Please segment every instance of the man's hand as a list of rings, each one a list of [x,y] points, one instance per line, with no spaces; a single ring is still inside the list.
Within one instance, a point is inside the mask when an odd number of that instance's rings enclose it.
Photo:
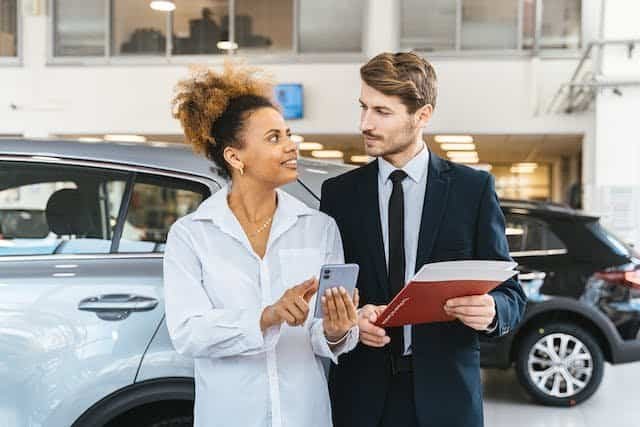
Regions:
[[[483,295],[469,296],[450,299],[445,303],[444,309],[447,314],[456,318],[466,325],[478,331],[485,331],[493,321],[496,315],[495,304],[493,297],[487,293]]]
[[[373,347],[382,347],[386,345],[390,342],[390,337],[387,336],[385,329],[378,327],[373,324],[386,307],[386,305],[379,306],[371,305],[366,305],[359,311],[358,322],[360,333],[360,341],[364,344]]]
[[[309,313],[309,301],[317,291],[318,287],[318,280],[314,277],[285,291],[281,298],[275,303],[265,308],[262,313],[260,322],[261,330],[265,331],[268,327],[279,325],[285,322],[290,326],[299,326],[305,323]]]

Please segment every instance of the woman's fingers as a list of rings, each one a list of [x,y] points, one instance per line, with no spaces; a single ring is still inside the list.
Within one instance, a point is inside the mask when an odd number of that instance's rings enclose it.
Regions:
[[[360,300],[358,287],[354,289],[353,298],[353,304],[356,310],[358,309]]]
[[[331,289],[328,289],[325,294],[330,317],[331,320],[335,322],[338,318],[337,308],[336,305],[334,297],[333,299],[333,294]]]
[[[337,320],[341,322],[349,320],[349,315],[347,311],[347,306],[345,306],[345,296],[348,301],[349,297],[344,288],[340,287],[341,288],[333,288],[333,296],[337,310],[337,316],[338,314]],[[350,300],[348,304],[351,304]]]
[[[303,299],[308,303],[309,303],[311,299],[316,293],[318,289],[318,281],[315,277],[313,278],[312,278],[307,286],[303,295]]]
[[[309,310],[309,306],[305,300],[301,297],[294,298],[294,302],[296,306],[302,313],[301,324],[305,322],[308,316]]]
[[[294,323],[295,323],[295,318],[286,308],[279,306],[275,307],[274,308],[274,309],[279,317],[285,322],[290,325]]]

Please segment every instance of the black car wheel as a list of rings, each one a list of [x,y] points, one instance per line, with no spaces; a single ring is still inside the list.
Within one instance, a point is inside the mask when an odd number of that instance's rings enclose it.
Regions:
[[[540,326],[529,332],[520,342],[516,363],[516,371],[520,383],[535,400],[545,405],[556,406],[573,406],[589,398],[597,389],[601,382],[604,370],[604,357],[600,347],[592,335],[577,325],[565,323],[554,323]]]

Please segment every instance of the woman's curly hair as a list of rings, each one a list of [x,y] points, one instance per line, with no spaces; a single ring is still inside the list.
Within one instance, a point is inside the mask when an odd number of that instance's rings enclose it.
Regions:
[[[223,152],[227,146],[240,147],[239,133],[243,130],[245,122],[251,112],[266,107],[278,109],[272,101],[272,81],[260,69],[243,66],[226,61],[222,73],[209,69],[196,69],[191,77],[180,81],[176,86],[172,106],[173,117],[180,121],[187,141],[196,152],[203,154],[216,163],[225,177],[230,176],[229,166],[224,159]]]

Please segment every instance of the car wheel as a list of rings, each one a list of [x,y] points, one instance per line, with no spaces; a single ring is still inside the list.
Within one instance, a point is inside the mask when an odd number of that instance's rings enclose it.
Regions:
[[[572,406],[580,403],[590,397],[600,385],[604,370],[604,358],[601,348],[592,335],[577,325],[564,323],[555,323],[540,326],[529,332],[520,342],[516,363],[516,370],[519,382],[536,401],[548,406]]]
[[[193,416],[177,416],[162,420],[151,425],[148,427],[193,427]]]

